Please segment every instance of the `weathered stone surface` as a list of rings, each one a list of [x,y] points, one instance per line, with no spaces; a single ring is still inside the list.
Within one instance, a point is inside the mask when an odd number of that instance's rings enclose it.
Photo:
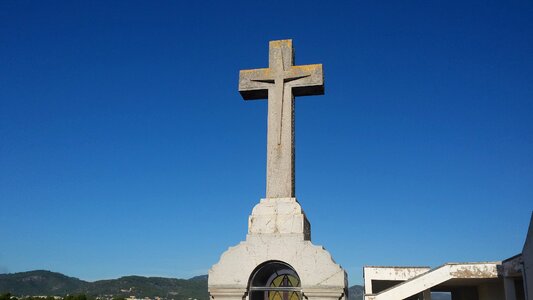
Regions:
[[[347,276],[343,269],[333,261],[332,257],[323,247],[314,245],[309,241],[292,236],[281,234],[268,236],[260,234],[253,234],[248,236],[247,240],[234,247],[229,248],[221,257],[219,263],[213,266],[209,272],[209,292],[213,297],[227,289],[239,290],[240,294],[237,298],[242,298],[247,290],[249,277],[257,266],[268,261],[282,261],[288,264],[296,270],[302,282],[302,293],[310,299],[344,299],[347,283]]]
[[[282,261],[293,267],[300,277],[303,294],[310,299],[344,299],[347,286],[347,275],[340,265],[336,264],[329,253],[321,246],[313,245],[310,241],[310,225],[300,205],[295,198],[277,198],[275,199],[263,199],[254,208],[249,218],[249,228],[246,240],[234,247],[229,248],[221,257],[220,261],[209,270],[209,290],[211,295],[216,298],[220,294],[226,298],[228,291],[235,291],[234,297],[241,299],[247,291],[249,278],[256,267],[267,261]]]
[[[310,240],[310,225],[300,205],[295,198],[274,198],[272,199],[262,199],[260,203],[255,206],[249,219],[248,232],[249,235],[259,234],[262,235],[268,235],[291,234],[300,237],[305,240]]]
[[[294,54],[291,40],[270,41],[269,48],[269,68],[240,71],[239,82],[239,90],[244,100],[250,100],[268,98],[268,123],[267,146],[267,177],[266,198],[283,198],[295,196],[294,161],[294,96],[317,95],[324,93],[322,64],[294,66]]]
[[[410,279],[425,273],[432,269],[429,267],[405,267],[369,266],[365,266],[363,271],[365,294],[373,294],[383,290],[391,286],[381,285],[380,287],[380,282],[393,282],[406,281]]]
[[[321,246],[312,245],[309,241],[298,240],[291,237],[266,237],[257,235],[250,237],[245,241],[234,247],[229,248],[222,256],[219,263],[213,266],[209,273],[210,289],[220,287],[247,288],[249,276],[256,267],[264,262],[274,260],[286,262],[296,270],[301,279],[304,295],[308,289],[315,291],[322,289],[329,292],[336,291],[338,295],[337,299],[341,297],[344,291],[344,284],[346,277],[344,270],[334,262],[330,254]]]
[[[448,263],[432,270],[427,268],[397,267],[364,267],[365,285],[368,284],[371,286],[365,286],[365,300],[393,300],[404,299],[419,294],[425,295],[424,300],[431,298],[429,290],[447,282],[453,281],[455,287],[466,286],[480,286],[486,283],[490,280],[498,280],[497,266],[500,262],[486,262],[482,263]],[[380,280],[388,282],[396,281],[396,284],[384,290],[379,290],[375,289]],[[493,288],[503,295],[503,285]],[[492,290],[493,287],[484,286],[485,290]],[[480,298],[480,300],[492,300],[488,298]],[[442,291],[442,287],[436,290]]]

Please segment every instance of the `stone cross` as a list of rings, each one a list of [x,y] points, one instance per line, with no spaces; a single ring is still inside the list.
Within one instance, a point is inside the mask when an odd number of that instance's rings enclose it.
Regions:
[[[239,78],[239,91],[244,100],[268,99],[267,154],[267,179],[266,198],[290,198],[295,197],[294,146],[294,96],[319,95],[324,93],[322,64],[294,66],[294,54],[292,46],[292,40],[279,40],[269,42],[269,68],[246,70],[241,70]]]

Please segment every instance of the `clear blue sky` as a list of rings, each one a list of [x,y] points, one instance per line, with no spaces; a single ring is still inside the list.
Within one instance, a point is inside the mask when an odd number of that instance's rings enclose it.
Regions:
[[[312,224],[313,243],[324,245],[348,272],[351,284],[362,283],[362,265],[438,265],[451,261],[492,261],[509,257],[521,251],[533,205],[533,1],[341,1],[329,4],[324,1],[216,1],[0,1],[0,273],[47,269],[88,280],[95,280],[133,274],[185,278],[206,273],[223,251],[245,238],[248,215],[265,191],[266,121],[267,101],[243,101],[237,92],[238,70],[268,66],[268,40],[293,38],[297,64],[323,63],[327,94],[296,99],[296,193]]]

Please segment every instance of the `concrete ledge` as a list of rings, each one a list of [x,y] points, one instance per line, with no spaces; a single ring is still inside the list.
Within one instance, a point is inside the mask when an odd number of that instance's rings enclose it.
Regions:
[[[489,263],[449,263],[429,271],[424,272],[378,293],[373,293],[373,289],[365,290],[365,300],[391,300],[404,299],[417,294],[421,293],[447,281],[453,279],[493,279],[498,278],[497,266],[501,262],[493,262]],[[369,280],[376,280],[377,277],[387,278],[391,278],[389,272],[391,268],[383,268],[383,274],[375,274],[375,277],[369,278]],[[403,268],[406,272],[402,273],[402,268],[393,268],[401,276],[412,274],[410,268]],[[372,268],[368,271],[376,271],[378,268]],[[365,276],[365,285],[367,279]]]

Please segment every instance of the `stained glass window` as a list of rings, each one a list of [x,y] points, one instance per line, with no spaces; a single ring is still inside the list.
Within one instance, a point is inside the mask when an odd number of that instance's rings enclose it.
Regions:
[[[272,261],[262,265],[252,274],[249,291],[250,300],[301,300],[301,286],[299,277],[292,267],[282,262]]]

